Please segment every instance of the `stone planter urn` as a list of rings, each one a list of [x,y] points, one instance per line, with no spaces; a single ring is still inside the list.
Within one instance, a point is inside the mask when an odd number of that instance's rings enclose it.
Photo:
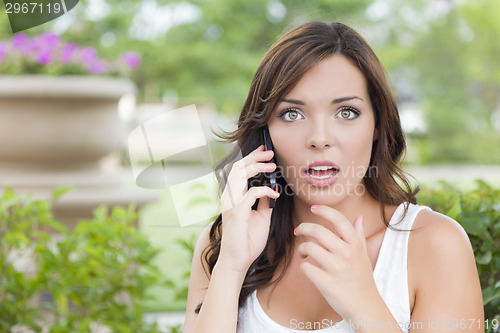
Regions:
[[[124,94],[135,93],[135,85],[127,80],[103,77],[77,76],[60,77],[38,76],[0,77],[0,147],[0,163],[25,163],[50,166],[93,164],[116,149],[122,142],[123,131],[117,110],[118,101]]]
[[[91,216],[91,211],[100,204],[115,205],[127,205],[134,202],[139,206],[156,198],[151,193],[129,186],[124,186],[131,174],[117,163],[109,164],[109,157],[117,153],[122,147],[124,142],[124,126],[118,115],[118,103],[121,97],[127,94],[135,94],[136,86],[127,79],[93,76],[0,76],[0,186],[10,186],[18,192],[30,192],[37,196],[49,196],[54,189],[60,187],[71,187],[72,191],[63,196],[55,205],[54,210],[57,218],[71,227],[78,219]],[[101,162],[108,159],[107,166]]]

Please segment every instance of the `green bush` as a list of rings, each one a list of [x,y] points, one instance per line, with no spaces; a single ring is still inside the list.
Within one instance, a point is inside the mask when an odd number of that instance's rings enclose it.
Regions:
[[[466,192],[461,191],[446,183],[442,182],[435,188],[423,191],[419,195],[419,204],[427,205],[436,211],[443,213],[459,222],[465,229],[471,241],[475,256],[477,268],[480,278],[483,295],[484,308],[486,321],[491,327],[494,317],[500,315],[500,189],[495,189],[484,182],[478,180],[476,189]],[[500,318],[497,317],[496,324]]]
[[[93,220],[80,222],[71,233],[61,224],[54,219],[51,210],[52,201],[17,197],[8,187],[0,198],[0,333],[23,329],[27,332],[89,332],[93,331],[108,332],[158,332],[157,326],[143,321],[144,301],[148,298],[147,290],[159,281],[160,273],[152,262],[158,251],[151,246],[144,236],[139,235],[134,225],[137,215],[133,206],[127,208],[115,207],[109,215],[105,207],[96,208]],[[55,193],[54,201],[60,193]]]

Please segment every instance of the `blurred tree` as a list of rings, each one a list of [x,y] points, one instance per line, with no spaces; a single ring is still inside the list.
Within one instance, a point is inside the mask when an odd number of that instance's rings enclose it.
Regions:
[[[203,97],[206,101],[216,104],[221,111],[232,113],[239,111],[248,90],[251,79],[266,50],[281,32],[290,26],[309,19],[333,19],[348,15],[360,15],[369,4],[369,0],[343,1],[327,1],[315,0],[306,2],[263,0],[247,1],[227,0],[207,1],[197,0],[190,3],[199,9],[199,18],[194,22],[173,27],[166,33],[156,38],[150,52],[145,54],[148,72],[146,76],[150,82],[157,82],[161,88],[155,90],[175,92],[185,98]]]
[[[418,97],[427,117],[429,127],[427,139],[429,141],[426,159],[436,162],[453,162],[500,163],[500,132],[493,127],[492,118],[500,103],[500,70],[498,63],[500,48],[496,40],[500,32],[500,24],[498,20],[500,13],[500,3],[496,0],[481,0],[455,3],[446,14],[432,23],[427,31],[420,34],[408,54],[408,62],[413,68]]]
[[[423,110],[427,123],[427,133],[409,133],[410,140],[414,145],[413,149],[419,151],[421,163],[442,163],[457,162],[490,163],[500,163],[500,75],[500,68],[497,64],[500,47],[496,40],[500,32],[500,2],[496,0],[465,0],[461,1],[443,0],[375,0],[364,14],[370,22],[367,26],[366,34],[389,73],[393,82],[400,101],[410,100]]]

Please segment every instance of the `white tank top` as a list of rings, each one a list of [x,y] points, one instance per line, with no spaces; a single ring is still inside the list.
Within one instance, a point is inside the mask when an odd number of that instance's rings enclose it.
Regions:
[[[398,324],[404,333],[408,333],[408,328],[410,324],[410,307],[407,268],[407,257],[409,232],[393,231],[387,227],[381,246],[373,274],[378,291]],[[292,320],[289,327],[282,326],[271,319],[264,311],[258,301],[255,290],[246,300],[244,305],[239,309],[237,333],[288,333],[303,332],[312,333],[316,332],[325,333],[353,333],[356,322],[350,323],[344,320],[337,323],[332,323],[328,320],[316,323],[316,327],[304,327],[305,323],[299,323]],[[422,209],[430,210],[429,207],[410,204],[406,216],[399,224],[404,212],[404,204],[400,204],[396,210],[389,223],[397,229],[404,230],[410,230],[417,215]],[[368,323],[364,325],[372,325],[375,329],[380,323]]]

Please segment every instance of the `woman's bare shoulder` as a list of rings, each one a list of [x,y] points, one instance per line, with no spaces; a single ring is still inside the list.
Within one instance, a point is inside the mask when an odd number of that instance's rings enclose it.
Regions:
[[[408,272],[412,309],[412,319],[417,322],[426,322],[430,320],[444,322],[453,320],[470,319],[474,318],[479,320],[483,319],[481,288],[475,262],[473,250],[466,232],[458,222],[440,213],[425,210],[420,212],[414,222],[408,246]]]
[[[440,281],[444,281],[457,271],[475,271],[475,261],[472,247],[466,231],[458,222],[447,216],[437,212],[426,210],[422,210],[417,216],[413,225],[413,230],[410,234],[408,258],[409,265],[417,266],[419,270],[413,270],[416,282],[418,281],[420,285]]]
[[[466,248],[467,250],[471,250],[469,239],[465,230],[457,221],[443,214],[434,211],[426,210],[421,210],[417,216],[413,224],[413,230],[410,237],[414,247],[425,252],[425,250],[442,252],[450,254],[448,250],[452,248],[454,253],[458,248]]]

